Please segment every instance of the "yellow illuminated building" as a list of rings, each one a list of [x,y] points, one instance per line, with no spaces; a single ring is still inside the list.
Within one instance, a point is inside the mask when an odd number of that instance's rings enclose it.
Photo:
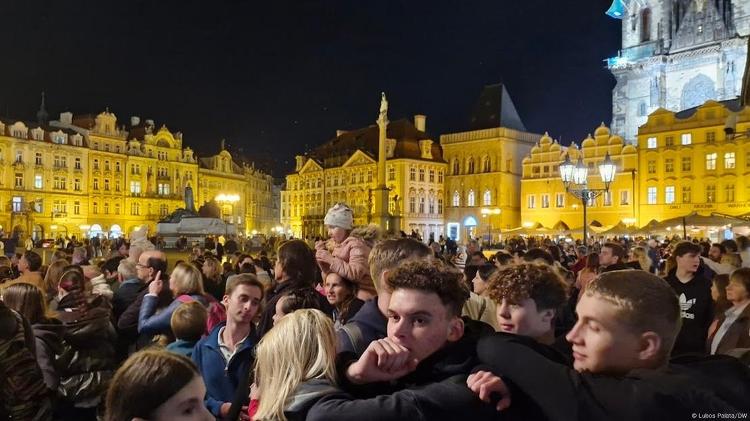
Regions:
[[[750,212],[750,184],[747,180],[750,173],[750,142],[748,138],[750,127],[750,108],[741,109],[735,105],[736,101],[721,103],[708,100],[704,105],[677,113],[658,108],[651,114],[645,124],[639,128],[638,143],[640,152],[639,163],[639,224],[644,225],[653,219],[660,220],[687,215],[692,212],[707,214],[714,212],[732,215],[742,215]],[[735,127],[735,134],[725,134],[724,128],[728,124]]]
[[[281,193],[281,223],[284,228],[299,237],[326,236],[323,220],[327,210],[337,202],[344,202],[354,210],[354,226],[365,225],[373,221],[374,209],[374,190],[377,186],[377,169],[379,130],[377,124],[350,131],[338,131],[336,137],[312,151],[306,156],[297,156],[295,172],[286,176],[286,186]],[[426,239],[432,234],[437,239],[443,231],[444,194],[443,189],[446,166],[440,145],[432,141],[425,132],[426,116],[417,115],[413,122],[403,119],[388,123],[386,130],[386,185],[389,190],[388,210],[395,225],[391,229],[409,231],[415,230]]]
[[[541,136],[526,131],[503,84],[487,85],[481,93],[478,103],[471,117],[470,131],[442,135],[440,140],[448,166],[445,189],[446,211],[446,235],[461,242],[469,238],[483,238],[495,242],[501,237],[504,230],[519,226],[521,219],[521,210],[519,206],[521,171],[521,161]]]
[[[521,181],[521,210],[522,226],[529,227],[541,225],[553,229],[552,233],[581,228],[583,224],[583,212],[581,200],[566,192],[559,173],[559,166],[567,154],[575,165],[581,156],[584,164],[588,166],[588,187],[592,189],[604,188],[598,168],[608,152],[617,168],[616,177],[609,187],[609,191],[588,203],[588,224],[602,227],[613,226],[621,222],[627,225],[636,225],[637,205],[634,200],[637,190],[637,179],[636,172],[638,156],[636,148],[632,145],[626,145],[620,136],[611,134],[609,129],[602,124],[594,133],[582,141],[580,148],[574,143],[569,147],[563,146],[546,134],[539,141],[531,150],[528,156],[523,159],[523,177]]]
[[[189,147],[183,147],[182,133],[173,133],[163,126],[157,130],[152,120],[141,121],[138,117],[132,117],[129,126],[118,125],[116,115],[107,111],[94,116],[62,113],[57,121],[34,123],[0,121],[0,203],[6,204],[6,212],[0,213],[0,225],[7,234],[31,235],[35,239],[94,235],[117,236],[124,235],[144,225],[148,226],[150,235],[154,235],[157,221],[184,205],[184,187],[193,187],[196,208],[220,194],[239,194],[236,211],[224,217],[238,224],[240,233],[256,229],[260,232],[268,232],[277,220],[272,214],[271,177],[249,166],[235,164],[227,151],[222,151],[217,157],[198,159]],[[213,166],[214,161],[226,166]]]

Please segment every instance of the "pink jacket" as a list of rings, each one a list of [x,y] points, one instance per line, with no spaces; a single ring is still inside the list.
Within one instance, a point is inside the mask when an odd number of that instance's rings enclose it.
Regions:
[[[364,240],[358,237],[354,237],[350,235],[341,244],[337,244],[332,251],[333,261],[328,268],[327,265],[320,265],[324,280],[329,273],[336,273],[346,279],[350,280],[358,285],[358,289],[375,295],[375,288],[369,270],[368,260],[371,249]],[[325,246],[321,244],[315,248],[321,249],[325,249]]]

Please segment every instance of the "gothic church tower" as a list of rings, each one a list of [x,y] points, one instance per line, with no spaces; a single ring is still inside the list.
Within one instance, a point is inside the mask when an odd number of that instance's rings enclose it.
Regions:
[[[607,64],[617,82],[612,95],[613,104],[612,131],[631,142],[636,139],[638,127],[646,122],[648,114],[660,107],[673,111],[679,111],[700,105],[708,99],[721,100],[733,99],[740,95],[743,70],[745,66],[748,36],[750,32],[750,0],[615,0],[606,14],[622,21],[622,48],[617,57],[607,59]]]

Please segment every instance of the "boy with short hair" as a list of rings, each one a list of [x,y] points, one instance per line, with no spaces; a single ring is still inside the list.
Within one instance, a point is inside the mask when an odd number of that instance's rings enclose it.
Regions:
[[[176,340],[168,345],[166,349],[172,352],[183,355],[189,358],[192,356],[193,350],[196,344],[201,338],[206,329],[208,314],[206,308],[199,301],[186,302],[177,307],[171,317],[171,328]]]
[[[615,271],[602,274],[588,285],[577,307],[579,320],[566,337],[573,347],[574,369],[550,360],[537,351],[538,344],[520,336],[497,334],[481,340],[477,349],[480,359],[506,380],[512,382],[521,394],[533,401],[549,420],[592,419],[650,420],[655,419],[689,419],[697,413],[734,412],[748,408],[746,396],[750,393],[750,371],[735,359],[727,358],[704,359],[697,364],[683,365],[669,365],[669,355],[680,328],[680,305],[670,286],[664,280],[644,271]],[[480,377],[489,373],[481,372],[474,377]]]

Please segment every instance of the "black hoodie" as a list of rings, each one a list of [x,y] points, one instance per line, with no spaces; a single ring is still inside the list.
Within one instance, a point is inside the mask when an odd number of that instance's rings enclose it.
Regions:
[[[697,274],[687,283],[681,282],[676,275],[676,269],[672,269],[665,279],[675,291],[678,297],[681,309],[682,326],[672,351],[673,356],[690,353],[705,354],[708,330],[714,318],[713,309],[713,303],[711,295],[711,281]]]

